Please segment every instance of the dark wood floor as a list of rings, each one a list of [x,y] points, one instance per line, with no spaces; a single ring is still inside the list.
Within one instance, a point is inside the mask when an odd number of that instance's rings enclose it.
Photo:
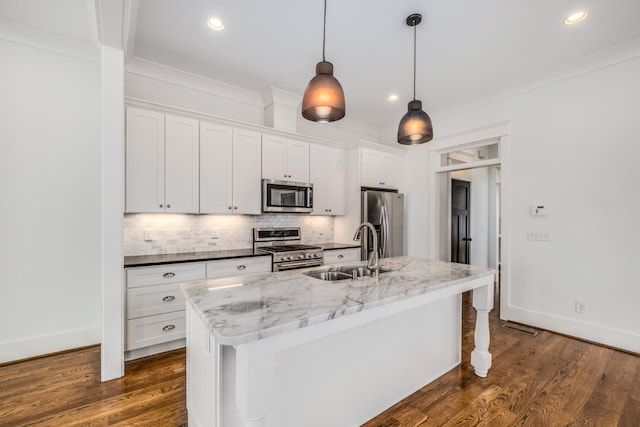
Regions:
[[[463,335],[463,361],[461,365],[365,424],[366,427],[433,426],[598,426],[640,427],[640,357],[542,331],[537,337],[507,328],[493,313],[491,322],[493,366],[486,379],[475,377],[469,363],[469,353],[472,349],[474,314],[465,296]],[[98,346],[0,367],[0,426],[42,426],[110,425],[121,426],[185,426],[187,421],[185,402],[185,350],[178,350],[126,363],[126,377],[100,384],[100,356]]]

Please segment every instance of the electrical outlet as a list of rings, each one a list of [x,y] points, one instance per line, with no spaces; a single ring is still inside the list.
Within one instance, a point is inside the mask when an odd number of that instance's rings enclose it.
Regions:
[[[149,230],[144,230],[144,240],[147,241],[151,241],[153,240],[152,236],[152,232]]]
[[[586,314],[587,306],[586,308],[586,303],[582,301],[576,300],[575,303],[575,309],[576,313],[582,314]]]

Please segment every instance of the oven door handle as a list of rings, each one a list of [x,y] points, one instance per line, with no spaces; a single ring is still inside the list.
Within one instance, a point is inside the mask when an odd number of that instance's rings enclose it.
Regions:
[[[290,262],[278,264],[274,264],[274,271],[283,271],[295,269],[306,268],[316,267],[324,265],[323,260],[319,260],[314,262],[307,261]]]

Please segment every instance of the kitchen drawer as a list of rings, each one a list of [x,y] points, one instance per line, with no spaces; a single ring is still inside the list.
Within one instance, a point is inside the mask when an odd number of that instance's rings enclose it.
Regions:
[[[147,316],[168,313],[183,310],[185,309],[185,299],[183,294],[180,289],[180,283],[129,288],[127,291],[127,318],[132,319]]]
[[[249,257],[209,261],[206,265],[206,273],[207,279],[229,277],[248,274],[272,271],[272,258],[270,254],[265,256]]]
[[[178,264],[168,264],[157,266],[148,267],[128,268],[126,271],[126,279],[128,288],[143,286],[172,283],[179,283],[205,279],[205,263],[180,263]]]
[[[183,311],[173,313],[150,316],[144,318],[128,320],[127,325],[126,350],[128,351],[157,344],[168,342],[186,337],[186,326],[185,311]]]
[[[329,264],[349,262],[360,262],[360,248],[348,248],[344,249],[324,250],[324,265]]]

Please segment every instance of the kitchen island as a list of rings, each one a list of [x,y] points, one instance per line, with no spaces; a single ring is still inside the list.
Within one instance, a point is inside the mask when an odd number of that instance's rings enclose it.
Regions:
[[[224,427],[247,426],[354,426],[360,425],[460,363],[461,333],[461,293],[473,289],[473,305],[477,312],[475,345],[470,359],[477,375],[486,376],[490,367],[488,314],[493,306],[494,270],[481,267],[404,257],[380,259],[380,267],[390,271],[357,280],[324,281],[305,275],[302,270],[254,275],[190,283],[182,286],[187,299],[187,403],[190,425]],[[327,266],[311,270],[328,270]]]

